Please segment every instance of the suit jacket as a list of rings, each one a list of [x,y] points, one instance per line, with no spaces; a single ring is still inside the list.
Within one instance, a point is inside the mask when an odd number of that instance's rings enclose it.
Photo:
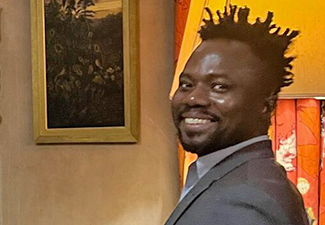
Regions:
[[[308,222],[302,198],[295,186],[287,179],[285,170],[282,166],[275,162],[270,141],[262,141],[246,147],[236,152],[219,163],[203,176],[177,206],[165,225],[273,225],[308,225]]]

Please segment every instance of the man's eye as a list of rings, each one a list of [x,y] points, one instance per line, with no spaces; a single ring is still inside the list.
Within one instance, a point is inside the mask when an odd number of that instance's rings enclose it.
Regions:
[[[186,82],[181,82],[179,86],[180,88],[185,89],[192,87],[191,86],[191,84]]]
[[[221,93],[226,92],[229,90],[229,86],[224,84],[215,84],[213,85],[212,86],[212,90],[216,92],[223,92]]]

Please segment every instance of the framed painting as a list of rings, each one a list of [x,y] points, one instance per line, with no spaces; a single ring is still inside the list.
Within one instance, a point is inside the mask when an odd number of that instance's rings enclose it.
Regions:
[[[109,142],[137,142],[139,134],[139,100],[138,45],[138,24],[137,1],[133,0],[31,0],[32,36],[32,45],[34,128],[34,135],[36,143],[86,143]]]

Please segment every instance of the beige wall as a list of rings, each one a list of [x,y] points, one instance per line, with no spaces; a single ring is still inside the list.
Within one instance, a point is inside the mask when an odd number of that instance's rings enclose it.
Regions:
[[[178,179],[177,154],[174,131],[171,121],[168,93],[173,73],[173,0],[140,0],[140,41],[141,79],[141,142],[134,145],[68,145],[36,146],[33,141],[32,130],[32,105],[31,52],[29,0],[5,0],[0,2],[3,6],[2,19],[2,39],[0,43],[1,88],[0,95],[0,114],[4,118],[0,127],[0,143],[1,163],[2,203],[3,225],[87,225],[130,224],[149,225],[162,224],[176,203],[178,194]]]

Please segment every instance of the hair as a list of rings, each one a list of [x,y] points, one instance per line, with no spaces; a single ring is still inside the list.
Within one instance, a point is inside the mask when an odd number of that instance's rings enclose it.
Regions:
[[[241,41],[249,45],[255,54],[269,65],[271,69],[275,71],[270,78],[274,80],[276,87],[275,94],[281,91],[281,88],[288,86],[292,84],[294,75],[292,71],[293,66],[291,64],[295,57],[287,57],[285,56],[292,42],[299,33],[297,30],[290,31],[289,27],[281,34],[279,34],[281,28],[274,24],[272,25],[273,13],[269,11],[266,20],[262,23],[259,17],[255,19],[257,20],[252,24],[248,22],[248,17],[250,9],[246,7],[237,9],[236,5],[227,7],[222,14],[218,9],[217,13],[218,19],[218,23],[214,23],[213,15],[210,9],[206,8],[210,18],[209,20],[203,19],[204,23],[199,33],[202,40],[217,39],[224,39]],[[235,20],[235,16],[237,13],[238,21]]]

